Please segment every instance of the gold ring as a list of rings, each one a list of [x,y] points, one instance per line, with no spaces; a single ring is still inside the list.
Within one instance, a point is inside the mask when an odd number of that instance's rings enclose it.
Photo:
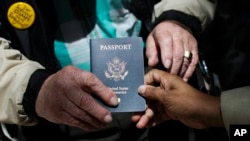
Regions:
[[[192,59],[192,53],[189,51],[185,51],[184,54],[184,58],[188,58],[186,59],[190,60]]]

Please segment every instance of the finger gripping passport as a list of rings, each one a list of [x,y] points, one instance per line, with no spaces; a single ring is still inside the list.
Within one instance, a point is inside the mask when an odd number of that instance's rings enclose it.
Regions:
[[[91,68],[91,72],[95,74],[103,83],[115,92],[117,96],[119,101],[119,105],[117,107],[113,107],[103,104],[99,98],[98,101],[105,106],[112,112],[139,112],[145,110],[146,104],[144,98],[139,95],[137,90],[140,85],[144,84],[144,71],[143,48],[143,43],[142,38],[138,37],[128,37],[124,38],[102,38],[90,39],[90,46]]]

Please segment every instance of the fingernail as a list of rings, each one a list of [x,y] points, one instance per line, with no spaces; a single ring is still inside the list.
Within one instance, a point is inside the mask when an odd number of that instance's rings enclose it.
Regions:
[[[112,117],[110,115],[106,115],[104,118],[104,122],[109,123],[112,121]]]
[[[152,65],[153,58],[151,56],[148,60],[148,64],[151,65]]]
[[[167,59],[164,64],[164,65],[168,70],[170,68],[171,62],[169,59]]]
[[[186,83],[188,80],[187,78],[183,78],[183,79]]]
[[[145,89],[146,89],[144,85],[140,85],[142,86],[139,86],[138,91],[140,94],[141,95],[143,95],[145,91]]]
[[[111,104],[114,106],[118,105],[118,99],[116,97],[112,97],[110,100]]]

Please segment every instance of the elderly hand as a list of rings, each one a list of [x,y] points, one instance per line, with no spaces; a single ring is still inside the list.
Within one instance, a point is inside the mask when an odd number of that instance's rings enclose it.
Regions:
[[[191,33],[190,30],[179,23],[175,21],[164,21],[160,23],[153,29],[153,30],[148,37],[146,43],[146,55],[148,59],[148,65],[152,67],[156,66],[159,62],[162,62],[164,67],[167,68],[170,73],[179,75],[183,80],[188,81],[188,80],[192,75],[195,69],[198,62],[198,51],[197,42],[196,40]],[[188,57],[186,59],[184,55]]]
[[[159,83],[159,87],[147,85],[140,86],[138,90],[141,95],[147,100],[147,110],[143,113],[137,113],[132,116],[132,121],[137,122],[137,128],[151,127],[156,125],[166,120],[171,119],[180,121],[186,125],[191,127],[200,129],[205,128],[212,126],[223,126],[222,117],[220,113],[220,102],[219,97],[216,97],[205,94],[191,86],[176,75],[170,74],[166,72],[159,70],[154,69],[145,75],[145,80],[146,84]]]
[[[96,96],[103,100],[107,104],[113,106],[117,105],[117,98],[114,92],[103,84],[96,76],[88,72],[83,71],[78,69],[74,67],[66,67],[55,74],[51,75],[43,84],[38,96],[36,103],[36,111],[39,116],[44,118],[52,122],[56,123],[65,124],[77,127],[82,129],[86,131],[93,131],[98,129],[104,126],[112,121],[111,113],[106,109],[96,102],[92,95]]]

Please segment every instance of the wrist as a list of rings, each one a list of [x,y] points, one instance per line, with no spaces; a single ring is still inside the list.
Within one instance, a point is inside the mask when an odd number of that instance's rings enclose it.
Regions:
[[[220,98],[216,96],[208,96],[210,97],[206,100],[208,100],[210,104],[208,105],[206,111],[207,109],[207,115],[206,113],[205,119],[204,121],[207,126],[210,127],[223,127],[224,125],[221,113],[220,102]]]

